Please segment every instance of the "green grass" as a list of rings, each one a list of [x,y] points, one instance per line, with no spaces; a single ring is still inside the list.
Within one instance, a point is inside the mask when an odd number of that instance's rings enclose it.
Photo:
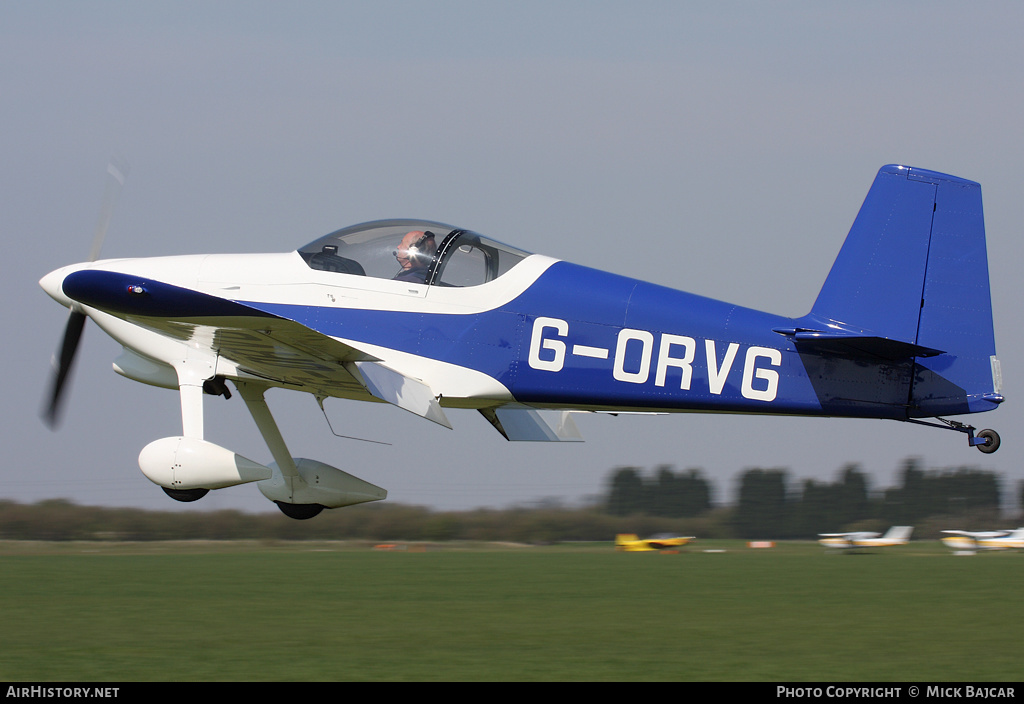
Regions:
[[[0,681],[547,680],[964,681],[1020,680],[1018,615],[1024,612],[1024,554],[1001,553],[956,558],[938,545],[910,545],[873,555],[828,554],[812,544],[783,544],[774,550],[751,550],[730,542],[725,553],[707,554],[702,543],[681,554],[617,553],[609,545],[475,549],[384,552],[332,543],[279,545],[154,543],[129,546],[98,544],[7,544],[0,547]]]

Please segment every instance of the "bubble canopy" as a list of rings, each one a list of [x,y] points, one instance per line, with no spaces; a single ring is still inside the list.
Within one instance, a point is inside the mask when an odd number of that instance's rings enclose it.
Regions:
[[[369,222],[343,228],[322,237],[299,249],[299,253],[312,269],[351,275],[365,276],[438,286],[459,287],[475,286],[491,281],[504,274],[530,254],[473,232],[437,222],[411,219],[393,219]]]

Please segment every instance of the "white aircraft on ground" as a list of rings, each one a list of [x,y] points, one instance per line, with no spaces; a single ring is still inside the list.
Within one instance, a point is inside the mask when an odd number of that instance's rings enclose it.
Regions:
[[[956,530],[947,530],[941,531],[950,537],[944,537],[940,540],[948,547],[955,550],[973,552],[980,550],[991,550],[1024,549],[1024,526],[1012,531],[1006,530],[977,532]]]
[[[893,526],[883,535],[873,532],[825,533],[820,535],[819,543],[828,548],[851,549],[874,548],[888,547],[907,544],[913,530],[913,526]]]

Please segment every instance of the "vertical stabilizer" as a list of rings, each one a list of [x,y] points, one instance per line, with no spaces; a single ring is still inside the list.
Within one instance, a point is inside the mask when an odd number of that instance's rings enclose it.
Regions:
[[[892,526],[881,539],[883,540],[897,542],[908,542],[913,531],[913,526]]]
[[[981,190],[979,183],[921,169],[890,165],[880,169],[809,316],[804,321],[818,328],[873,337],[908,344],[908,354],[917,354],[908,402],[909,417],[923,417],[991,410],[1002,400],[994,339]],[[900,349],[898,344],[887,344],[886,350]]]
[[[912,344],[916,342],[935,203],[935,184],[909,178],[911,170],[900,166],[886,166],[879,171],[811,312],[811,316],[845,329]]]

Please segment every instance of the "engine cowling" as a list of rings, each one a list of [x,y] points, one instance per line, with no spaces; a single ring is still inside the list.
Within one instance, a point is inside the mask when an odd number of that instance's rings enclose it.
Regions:
[[[139,455],[139,467],[149,480],[163,487],[177,490],[200,489],[217,489],[254,481],[267,480],[273,476],[273,471],[268,467],[248,459],[227,449],[198,438],[178,436],[159,439],[146,446]]]
[[[266,498],[280,504],[319,505],[328,508],[337,508],[367,502],[382,500],[387,497],[387,490],[319,461],[301,458],[293,458],[300,477],[285,478],[274,462],[269,465],[273,472],[273,476],[257,485]]]

